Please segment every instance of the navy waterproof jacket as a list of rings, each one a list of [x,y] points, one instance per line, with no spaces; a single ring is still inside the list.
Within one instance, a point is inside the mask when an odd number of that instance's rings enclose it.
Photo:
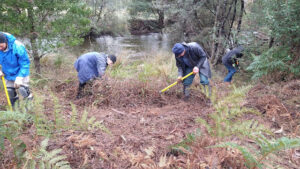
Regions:
[[[107,67],[107,56],[109,56],[103,53],[91,52],[82,55],[78,58],[74,64],[74,66],[76,70],[78,73],[78,78],[81,84],[86,82],[94,78],[99,77],[101,78],[104,74]]]
[[[29,76],[30,62],[25,46],[12,35],[8,33],[4,33],[7,39],[7,43],[8,47],[5,51],[0,51],[0,63],[2,67],[2,70],[5,76],[5,80],[15,81],[16,77],[24,77]]]
[[[200,73],[201,73],[206,76],[206,77],[211,78],[211,72],[207,54],[206,53],[199,44],[195,42],[193,42],[186,44],[187,43],[182,43],[185,49],[185,53],[184,57],[188,58],[188,59],[190,63],[193,67],[197,66],[199,69]],[[184,71],[185,73],[186,66],[184,62],[179,58],[175,56],[176,61],[176,65],[178,69],[178,76],[183,76]]]

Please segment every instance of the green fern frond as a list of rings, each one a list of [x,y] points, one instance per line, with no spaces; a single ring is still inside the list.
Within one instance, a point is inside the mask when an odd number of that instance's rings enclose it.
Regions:
[[[52,165],[56,164],[58,162],[66,159],[68,157],[66,156],[58,156],[56,157],[55,157],[50,160],[49,159],[49,164]]]
[[[204,125],[210,135],[216,136],[220,138],[227,137],[234,135],[250,137],[252,132],[269,132],[263,125],[259,125],[257,121],[241,121],[237,119],[247,113],[261,114],[257,110],[249,108],[242,107],[241,102],[242,103],[245,97],[251,86],[245,86],[237,88],[234,85],[232,92],[228,94],[225,98],[222,98],[213,103],[214,109],[215,107],[215,112],[209,114],[209,117],[212,121],[211,125],[202,118],[197,118],[195,121],[203,125]]]
[[[49,139],[47,138],[45,139],[41,142],[40,147],[42,150],[46,150],[46,147],[47,149]]]
[[[39,163],[39,169],[45,169],[46,167],[45,163],[42,161],[40,162]]]
[[[207,131],[208,131],[209,134],[213,134],[211,133],[213,132],[211,127],[210,126],[206,121],[207,120],[205,120],[201,118],[196,118],[196,122],[205,126]]]
[[[72,111],[71,118],[71,123],[72,127],[74,125],[76,125],[78,116],[76,107],[72,102],[71,104]]]
[[[80,123],[80,124],[84,124],[83,125],[87,123],[87,119],[88,113],[85,109],[84,111],[81,118]]]
[[[230,147],[238,149],[242,153],[244,158],[246,161],[246,166],[249,168],[253,169],[257,167],[262,168],[264,159],[269,155],[277,152],[283,150],[291,149],[292,148],[296,148],[300,147],[300,139],[296,138],[292,138],[292,139],[284,137],[275,140],[273,139],[270,140],[261,134],[257,134],[255,137],[256,142],[255,143],[260,146],[259,153],[256,154],[256,156],[252,155],[250,151],[246,148],[234,143],[226,142],[228,143],[223,143],[213,146],[212,146],[208,148],[225,147]],[[256,148],[256,150],[254,152],[258,150]]]
[[[90,125],[94,123],[95,123],[96,119],[95,117],[90,117],[92,118],[88,119],[87,123]]]
[[[88,118],[88,111],[84,110],[84,111],[79,121],[77,121],[77,114],[76,106],[72,104],[71,103],[72,107],[71,127],[72,127],[76,129],[81,128],[79,129],[90,130],[95,130],[100,129],[105,132],[109,134],[111,134],[111,132],[101,123],[103,122],[97,121],[98,120],[94,117]],[[75,115],[76,117],[74,117]]]
[[[58,129],[65,128],[65,122],[61,113],[62,110],[61,105],[58,98],[53,94],[51,94],[53,99],[54,109],[54,116],[55,128]]]
[[[257,167],[261,168],[261,166],[256,159],[257,158],[253,156],[248,149],[239,145],[235,143],[227,142],[228,143],[224,143],[213,146],[207,147],[210,148],[219,148],[230,147],[236,149],[238,149],[242,154],[246,162],[245,161],[245,165],[249,168],[252,168],[256,166],[259,166]]]
[[[261,148],[261,155],[263,156],[272,153],[287,149],[296,148],[296,147],[300,147],[300,139],[296,138],[292,138],[292,139],[284,137],[274,140],[269,140],[261,134],[259,134],[256,138],[256,140],[258,144]]]
[[[55,149],[50,152],[46,151],[42,152],[44,153],[44,157],[41,159],[44,161],[49,161],[59,154],[60,152],[61,154],[62,149]]]
[[[249,121],[238,122],[233,124],[230,129],[232,134],[233,133],[234,133],[238,135],[243,136],[252,137],[250,136],[254,133],[267,133],[271,135],[272,133],[271,131],[267,129],[264,125],[259,124],[258,121],[252,120],[247,120]]]
[[[38,164],[38,169],[69,169],[71,168],[68,161],[66,161],[64,160],[68,158],[64,155],[60,155],[60,154],[62,151],[62,149],[55,149],[51,151],[50,152],[46,150],[48,146],[48,143],[49,139],[47,138],[41,142],[40,146],[37,150],[37,152],[31,154],[30,156],[28,152],[25,153],[24,157],[27,161],[22,168],[35,169]]]
[[[57,168],[63,169],[63,167],[66,169],[68,169],[68,166],[70,169],[69,162],[67,161],[59,161],[61,162],[57,162],[55,165],[56,169]]]

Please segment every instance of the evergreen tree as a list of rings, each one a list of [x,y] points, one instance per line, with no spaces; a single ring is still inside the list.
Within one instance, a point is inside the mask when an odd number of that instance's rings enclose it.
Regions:
[[[64,44],[71,45],[76,45],[83,41],[81,35],[88,31],[90,22],[88,18],[90,12],[84,4],[79,0],[2,0],[0,7],[1,11],[0,16],[1,23],[0,28],[1,31],[6,31],[15,35],[29,38],[30,42],[30,47],[34,61],[35,68],[37,73],[41,72],[40,60],[43,55],[52,50]]]
[[[284,1],[276,0],[272,1],[264,0],[259,0],[254,3],[253,10],[253,19],[255,18],[256,23],[264,27],[270,38],[270,41],[268,46],[269,48],[261,54],[257,56],[253,55],[253,60],[252,64],[247,69],[254,72],[253,78],[257,78],[274,73],[278,74],[280,78],[274,80],[284,80],[290,77],[299,77],[300,73],[300,61],[299,57],[300,43],[300,14],[299,16],[300,8],[300,0],[290,0]],[[257,18],[259,18],[257,22]]]

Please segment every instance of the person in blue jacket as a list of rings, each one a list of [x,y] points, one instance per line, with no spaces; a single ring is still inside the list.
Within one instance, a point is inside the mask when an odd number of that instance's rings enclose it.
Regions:
[[[107,66],[110,65],[114,64],[116,61],[116,56],[114,55],[110,55],[103,53],[94,52],[90,52],[80,56],[75,62],[74,65],[75,68],[78,73],[79,84],[78,93],[76,98],[78,98],[82,97],[82,91],[84,87],[88,82],[93,80],[96,78],[101,78],[104,76]]]
[[[8,33],[0,32],[0,65],[2,66],[2,70],[0,72],[0,77],[4,76],[5,78],[7,89],[11,102],[13,106],[18,99],[19,98],[16,89],[18,89],[19,93],[24,98],[31,99],[33,98],[32,94],[29,89],[30,61],[25,46],[12,35]]]
[[[233,75],[237,72],[238,63],[238,59],[242,57],[243,56],[242,52],[243,50],[243,46],[239,46],[233,49],[228,51],[222,58],[222,62],[226,68],[227,68],[228,72],[225,78],[224,77],[224,82],[230,84],[232,80]],[[235,66],[235,67],[233,66],[234,64]]]
[[[195,76],[195,74],[199,73],[200,78],[200,82],[203,86],[206,93],[206,87],[207,85],[209,97],[211,94],[211,87],[209,83],[209,78],[211,78],[211,71],[208,59],[208,56],[201,46],[197,43],[196,42],[192,42],[190,43],[177,43],[173,46],[172,51],[175,55],[176,63],[176,65],[178,69],[178,77],[177,81],[180,82],[182,81],[182,77],[190,73],[191,72],[193,72],[193,75],[192,75],[187,78],[183,80],[183,86],[184,100],[188,100],[190,95],[189,88],[191,85]]]

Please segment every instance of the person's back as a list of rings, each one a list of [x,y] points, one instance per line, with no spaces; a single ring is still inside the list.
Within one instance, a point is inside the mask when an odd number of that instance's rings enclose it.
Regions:
[[[241,56],[244,54],[240,53],[243,51],[243,47],[241,46],[239,46],[235,48],[226,53],[222,58],[222,62],[226,68],[227,68],[228,72],[225,78],[224,77],[224,82],[228,82],[229,85],[232,80],[233,75],[235,74],[237,70],[233,65],[234,62],[237,62],[237,58],[243,57]]]
[[[99,73],[97,67],[97,62],[98,59],[102,61],[104,66],[105,64],[106,66],[106,57],[107,57],[104,53],[90,52],[80,56],[76,61],[74,65],[74,66],[78,73],[78,76],[80,83],[84,83],[91,79],[96,78],[94,77],[99,77]]]
[[[208,86],[208,90],[209,96],[211,93],[211,88],[209,84],[209,78],[211,78],[211,72],[208,59],[207,60],[207,55],[206,53],[199,44],[195,42],[192,42],[187,44],[185,43],[177,43],[173,46],[172,51],[175,55],[176,65],[178,69],[178,78],[177,78],[179,82],[183,81],[183,90],[184,96],[185,94],[184,100],[188,100],[190,94],[189,93],[189,89],[192,83],[195,76],[195,74],[199,73],[200,80],[200,84],[201,84],[206,88],[205,86]],[[191,75],[187,78],[182,81],[182,77],[185,76],[191,72],[193,72],[193,75]]]
[[[243,49],[243,47],[241,46],[239,46],[235,48],[226,53],[222,58],[222,62],[225,66],[225,64],[231,65],[233,64],[232,60],[234,55],[240,54]]]
[[[94,81],[92,80],[98,77],[101,78],[104,76],[107,66],[110,65],[114,64],[116,61],[116,56],[114,55],[109,55],[102,53],[94,52],[91,52],[84,54],[79,57],[74,64],[75,69],[78,73],[79,85],[78,91],[77,98],[81,98],[81,93],[84,87],[88,81]]]

